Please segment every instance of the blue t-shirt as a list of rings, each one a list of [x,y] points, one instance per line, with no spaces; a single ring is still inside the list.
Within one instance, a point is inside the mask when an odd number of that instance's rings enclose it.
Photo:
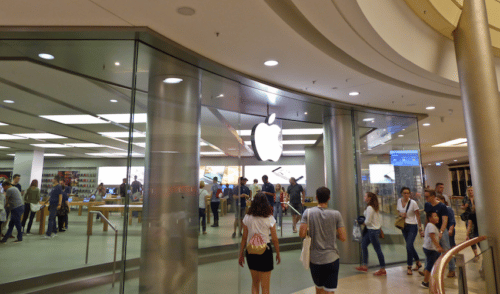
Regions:
[[[233,190],[233,196],[239,196],[243,194],[250,195],[250,190],[248,187],[244,186],[235,186]],[[236,199],[235,200],[235,205],[238,206],[240,205],[240,199],[241,201],[241,208],[245,208],[246,206],[246,198],[238,198]]]
[[[215,197],[217,196],[217,191],[221,188],[219,184],[213,184],[212,188],[211,189],[212,192],[211,197],[211,202],[220,202],[220,198]]]
[[[274,185],[268,182],[269,183],[264,183],[261,190],[262,192],[266,192],[275,193],[275,190]],[[266,194],[267,199],[271,206],[274,206],[275,202],[274,200],[274,196],[268,195]]]
[[[69,199],[69,195],[71,192],[71,187],[67,186],[66,186],[62,193],[63,199],[62,198],[63,202],[65,201],[68,201]]]
[[[49,197],[49,202],[51,205],[54,204],[59,204],[59,195],[63,194],[62,187],[59,185],[55,185],[51,190],[49,194],[50,198]]]
[[[434,206],[433,207],[431,203],[427,202],[426,201],[424,208],[424,212],[425,210],[426,214],[433,212],[436,212],[439,218],[439,221],[436,225],[436,227],[440,230],[441,230],[442,222],[443,222],[442,218],[443,216],[447,216],[448,218],[448,210],[445,204],[444,204],[440,202],[436,205]],[[450,221],[451,220],[448,220],[448,224]]]

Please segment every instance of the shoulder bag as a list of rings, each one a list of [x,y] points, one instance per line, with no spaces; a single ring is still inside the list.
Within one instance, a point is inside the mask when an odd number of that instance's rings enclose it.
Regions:
[[[307,230],[305,239],[303,241],[302,251],[301,253],[300,260],[306,270],[309,269],[310,261],[310,252],[311,242],[311,238],[309,234],[309,210],[311,209],[307,209]]]
[[[267,245],[264,240],[261,234],[259,233],[255,233],[248,242],[246,249],[249,255],[250,254],[261,255],[266,251],[267,247]]]
[[[405,226],[405,217],[399,216],[396,219],[395,223],[395,227],[400,229],[403,230]],[[406,206],[406,212],[405,212],[407,215],[408,210],[412,200],[410,198]]]
[[[38,212],[41,208],[42,205],[38,203],[35,204],[31,203],[30,204],[30,208],[31,212]]]

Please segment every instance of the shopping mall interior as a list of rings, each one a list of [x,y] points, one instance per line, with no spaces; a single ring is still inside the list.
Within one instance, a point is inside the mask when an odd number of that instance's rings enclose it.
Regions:
[[[417,273],[406,275],[407,246],[403,234],[395,225],[400,189],[407,186],[422,213],[425,205],[424,191],[442,182],[456,219],[456,244],[469,240],[466,223],[460,219],[463,198],[472,184],[476,192],[479,233],[489,239],[480,243],[479,258],[467,247],[456,251],[463,256],[466,275],[438,280],[447,293],[462,293],[463,283],[470,293],[495,293],[500,268],[495,267],[496,237],[490,228],[498,221],[492,212],[498,203],[489,196],[500,155],[495,147],[500,139],[493,135],[500,125],[495,119],[500,69],[500,24],[494,14],[500,12],[500,2],[493,0],[435,1],[430,0],[332,1],[176,1],[59,1],[42,4],[31,0],[6,6],[0,13],[0,181],[10,181],[18,173],[23,194],[36,179],[42,201],[48,200],[54,177],[70,186],[67,229],[46,239],[49,209],[42,206],[27,234],[17,243],[17,230],[0,248],[0,293],[251,293],[252,279],[247,265],[238,266],[241,223],[235,222],[242,207],[223,188],[237,189],[239,177],[246,177],[250,189],[255,178],[262,189],[264,175],[287,191],[292,177],[304,189],[304,208],[317,206],[316,189],[325,185],[333,191],[328,206],[341,212],[347,232],[347,242],[337,244],[340,257],[339,283],[335,293],[429,293],[419,286],[423,278]],[[292,209],[285,194],[277,228],[282,264],[275,264],[271,276],[270,293],[315,293],[315,283],[299,259],[303,242],[293,226]],[[486,95],[468,67],[473,57],[461,59],[458,30],[470,5],[485,1],[488,11],[491,48],[479,55],[491,58],[489,81],[495,84],[494,96]],[[361,244],[353,239],[354,220],[365,211],[364,194],[371,191],[378,196],[384,238],[380,242],[387,266],[387,277],[372,276],[378,265],[375,249],[369,245],[369,274],[354,270],[361,262]],[[206,234],[201,231],[199,213],[201,188],[211,194],[214,176],[223,193],[215,216],[210,198],[204,202],[207,223]],[[275,139],[267,133],[259,150],[257,127],[279,130]],[[423,238],[417,237],[414,244],[418,254],[424,258]],[[8,219],[1,226],[2,235],[8,231]],[[119,188],[125,179],[126,191]]]

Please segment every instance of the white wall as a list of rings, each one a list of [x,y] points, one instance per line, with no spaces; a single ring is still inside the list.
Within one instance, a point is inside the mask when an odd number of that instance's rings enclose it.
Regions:
[[[448,195],[452,195],[453,190],[451,184],[451,175],[449,171],[449,167],[445,165],[440,166],[430,166],[424,167],[424,172],[426,185],[429,185],[433,189],[435,188],[435,184],[439,182],[444,183],[444,194]]]

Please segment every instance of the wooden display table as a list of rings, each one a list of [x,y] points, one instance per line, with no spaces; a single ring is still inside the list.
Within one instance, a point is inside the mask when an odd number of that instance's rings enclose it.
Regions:
[[[42,235],[45,233],[45,216],[48,216],[49,214],[48,205],[41,209],[36,213],[37,222],[38,221],[40,222],[39,227],[39,234]]]
[[[104,198],[103,201],[107,204],[113,204],[122,203],[122,198],[114,198],[110,197],[108,198]]]
[[[109,213],[113,211],[118,211],[123,212],[125,207],[125,205],[118,205],[115,204],[111,205],[102,205],[89,207],[89,211],[98,211],[102,212],[104,216],[108,219],[109,219]],[[142,219],[142,215],[143,205],[129,205],[129,225],[133,224],[132,223],[132,212],[135,211],[139,211],[139,213],[138,222],[141,223]],[[94,215],[89,213],[88,215],[87,224],[88,228],[92,226],[93,220],[92,222],[93,218]],[[105,221],[103,224],[103,231],[107,231],[108,229],[108,225]]]
[[[220,216],[223,216],[227,214],[228,208],[227,199],[223,198],[222,198],[220,200]]]
[[[305,202],[303,205],[303,206],[308,207],[314,207],[318,206],[318,202],[314,201],[316,202]]]
[[[78,206],[78,215],[81,216],[82,214],[82,207],[85,206],[89,207],[89,208],[96,205],[101,205],[105,204],[105,202],[97,201],[91,201],[87,202],[79,201],[71,201],[73,202],[69,202],[69,206]]]

